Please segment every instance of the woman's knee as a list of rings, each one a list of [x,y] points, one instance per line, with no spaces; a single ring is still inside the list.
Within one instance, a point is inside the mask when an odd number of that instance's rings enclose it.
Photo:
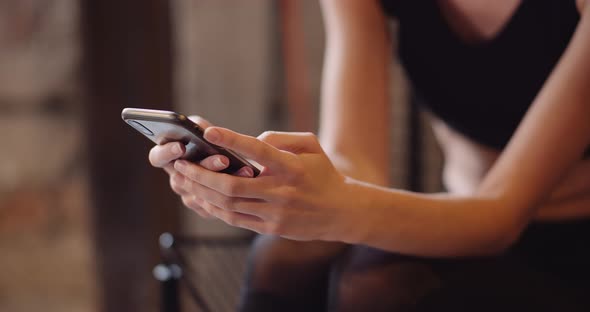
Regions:
[[[331,310],[340,312],[349,311],[399,311],[409,307],[431,290],[438,287],[439,282],[426,261],[385,252],[371,248],[358,246],[352,249],[339,265],[336,275],[333,279],[330,301]]]
[[[332,264],[341,253],[346,245],[317,242],[297,242],[270,236],[258,236],[253,245],[249,258],[245,283],[244,283],[239,311],[325,311],[329,276]]]
[[[248,262],[248,282],[251,287],[260,287],[272,290],[283,288],[289,288],[314,282],[319,279],[325,279],[329,273],[331,265],[346,247],[346,245],[333,243],[319,242],[303,242],[293,241],[274,236],[261,235],[257,237],[252,247]]]

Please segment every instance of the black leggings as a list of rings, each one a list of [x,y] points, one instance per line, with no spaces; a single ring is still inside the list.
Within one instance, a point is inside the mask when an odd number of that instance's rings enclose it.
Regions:
[[[274,255],[260,246],[253,249],[249,270],[242,296],[240,311],[372,311],[566,311],[590,311],[590,220],[555,223],[537,223],[530,225],[515,245],[501,256],[461,259],[427,259],[400,255],[362,246],[352,246],[335,259],[324,259],[295,262],[270,260]]]

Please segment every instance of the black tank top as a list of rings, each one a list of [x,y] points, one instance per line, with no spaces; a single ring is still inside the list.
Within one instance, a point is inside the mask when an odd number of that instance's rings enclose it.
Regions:
[[[399,56],[413,87],[417,99],[436,115],[456,130],[479,143],[501,150],[507,143],[570,41],[580,17],[574,0],[523,0],[508,22],[494,38],[480,43],[466,43],[456,35],[442,15],[436,0],[381,0],[385,12],[399,20]]]

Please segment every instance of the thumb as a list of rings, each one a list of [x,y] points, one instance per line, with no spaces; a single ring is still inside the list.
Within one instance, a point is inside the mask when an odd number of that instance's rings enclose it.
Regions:
[[[295,154],[306,153],[317,153],[322,151],[322,149],[317,138],[313,133],[307,132],[289,132],[267,131],[258,136],[258,139],[278,149],[290,152]]]
[[[246,135],[240,134],[225,128],[217,127],[210,127],[205,130],[204,137],[209,142],[237,153],[248,159],[254,160],[260,164],[273,170],[282,170],[290,161],[289,157],[293,155],[284,152],[256,138]]]

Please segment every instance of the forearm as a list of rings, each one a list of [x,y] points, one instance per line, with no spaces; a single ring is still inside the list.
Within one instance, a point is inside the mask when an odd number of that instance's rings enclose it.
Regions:
[[[390,166],[389,162],[380,163],[372,162],[368,159],[363,159],[362,155],[356,158],[352,155],[343,152],[333,151],[325,151],[333,164],[339,172],[346,176],[362,181],[381,186],[386,186],[390,185]]]
[[[398,253],[429,257],[441,257],[474,256],[500,252],[510,245],[517,237],[526,224],[527,217],[516,215],[517,210],[505,206],[509,204],[498,198],[478,196],[470,197],[460,197],[447,194],[420,194],[384,188],[349,179],[347,183],[349,190],[342,204],[347,206],[348,215],[342,233],[335,233],[335,237],[343,237],[347,243],[362,244]]]
[[[586,216],[590,216],[590,160],[585,159],[572,168],[553,191],[547,200],[541,204],[535,216],[535,220],[564,220]]]
[[[337,168],[345,174],[361,180],[383,185],[388,185],[390,135],[388,90],[391,53],[390,41],[386,29],[386,21],[376,1],[353,1],[325,0],[321,2],[327,35],[322,82],[320,140],[324,149]]]
[[[471,196],[455,196],[451,194],[420,194],[383,188],[355,181],[349,186],[356,191],[349,192],[350,211],[358,207],[359,212],[351,213],[350,224],[354,225],[338,235],[346,237],[345,242],[353,244],[362,244],[398,253],[429,257],[447,257],[476,256],[494,254],[501,252],[512,245],[518,238],[530,220],[566,220],[590,215],[590,193],[580,194],[559,200],[543,202],[533,216],[509,201],[497,197]]]
[[[578,219],[582,217],[590,217],[590,192],[582,193],[557,200],[550,200],[541,205],[534,218],[539,221],[545,221],[545,220],[553,222],[561,220],[569,220]]]
[[[590,194],[590,159],[584,159],[576,164],[573,168],[571,168],[565,176],[551,193],[548,202],[555,202],[553,203],[568,201],[579,196]]]
[[[390,113],[389,106],[386,95],[386,78],[374,79],[374,75],[361,68],[382,67],[374,70],[380,74],[385,75],[385,64],[376,64],[372,66],[364,66],[361,61],[360,64],[337,65],[333,64],[326,64],[321,110],[320,139],[323,147],[338,169],[345,174],[361,180],[382,185],[388,185],[388,175],[390,164],[390,127],[389,123]],[[372,87],[366,84],[373,79]],[[337,69],[333,67],[348,67],[345,69]],[[338,60],[331,60],[330,62],[338,62]],[[346,71],[339,74],[339,70]]]

